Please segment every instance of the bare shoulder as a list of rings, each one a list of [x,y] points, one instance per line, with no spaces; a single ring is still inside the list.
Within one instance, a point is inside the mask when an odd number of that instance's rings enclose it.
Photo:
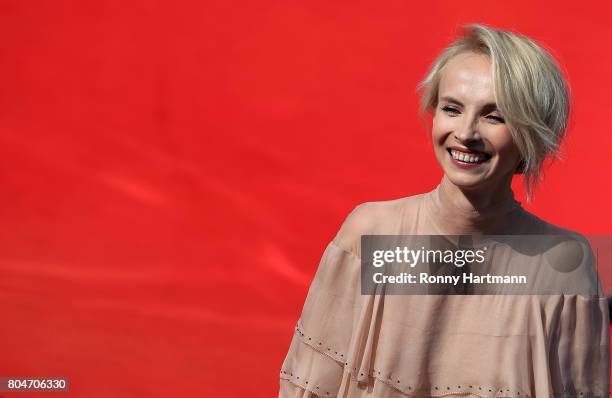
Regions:
[[[411,209],[416,207],[424,194],[420,194],[391,200],[365,202],[356,206],[347,216],[333,241],[340,247],[359,256],[360,250],[361,235],[385,233],[399,218],[402,212],[410,211]]]

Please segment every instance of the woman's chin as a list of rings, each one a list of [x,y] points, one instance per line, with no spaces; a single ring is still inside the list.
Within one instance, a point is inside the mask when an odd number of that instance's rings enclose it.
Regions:
[[[446,176],[449,181],[458,187],[464,189],[472,190],[476,190],[480,188],[484,188],[489,185],[487,180],[483,175],[479,174],[459,173],[446,173]]]
[[[463,190],[470,191],[491,191],[502,188],[505,184],[506,180],[512,181],[513,174],[510,171],[507,175],[501,176],[489,174],[485,172],[479,173],[474,173],[451,170],[445,173],[445,178],[453,184]]]

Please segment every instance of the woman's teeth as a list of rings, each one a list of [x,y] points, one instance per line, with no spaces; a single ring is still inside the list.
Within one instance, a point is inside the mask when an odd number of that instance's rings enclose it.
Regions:
[[[479,163],[483,162],[487,160],[484,155],[473,155],[454,150],[450,150],[451,155],[454,159],[467,163]]]

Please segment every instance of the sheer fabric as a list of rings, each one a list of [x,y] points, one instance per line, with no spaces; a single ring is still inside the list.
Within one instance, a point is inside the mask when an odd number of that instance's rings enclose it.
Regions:
[[[364,234],[424,234],[453,233],[451,225],[445,225],[443,210],[444,194],[438,186],[433,192],[390,201],[365,203],[356,207],[346,219],[338,233],[325,249],[294,331],[289,349],[281,368],[279,397],[303,398],[308,397],[437,397],[441,396],[518,397],[607,397],[609,393],[610,350],[608,306],[599,286],[596,272],[579,277],[590,278],[597,290],[595,296],[569,295],[360,295],[360,236]],[[474,216],[491,226],[491,233],[502,231],[507,234],[569,234],[573,232],[553,226],[527,212],[512,198]]]

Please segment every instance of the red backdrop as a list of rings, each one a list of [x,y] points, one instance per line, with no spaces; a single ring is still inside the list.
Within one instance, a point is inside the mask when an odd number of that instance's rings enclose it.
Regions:
[[[565,160],[552,164],[532,206],[525,202],[520,182],[515,183],[518,198],[530,210],[551,222],[586,233],[610,233],[609,177],[612,166],[609,98],[612,55],[608,48],[612,32],[609,2],[575,3],[517,1],[509,8],[498,2],[304,1],[43,1],[3,1],[0,5],[0,348],[0,376],[67,375],[72,382],[70,397],[168,397],[172,396],[269,397],[277,395],[278,373],[310,282],[324,248],[350,210],[361,202],[392,199],[431,190],[442,177],[426,133],[418,118],[415,86],[436,54],[453,38],[460,24],[475,22],[521,31],[551,48],[567,73],[573,95],[573,119],[564,150]]]

